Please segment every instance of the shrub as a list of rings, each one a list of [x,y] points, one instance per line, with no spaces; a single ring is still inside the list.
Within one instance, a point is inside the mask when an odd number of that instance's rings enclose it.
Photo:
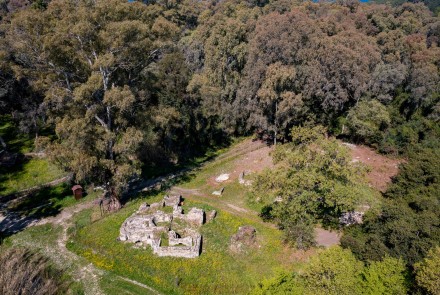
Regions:
[[[24,295],[28,294],[39,295],[43,295],[60,294],[65,293],[67,285],[62,282],[61,274],[50,266],[49,261],[40,255],[32,253],[28,250],[19,248],[9,248],[0,255],[0,294],[7,295],[14,295],[19,294]]]

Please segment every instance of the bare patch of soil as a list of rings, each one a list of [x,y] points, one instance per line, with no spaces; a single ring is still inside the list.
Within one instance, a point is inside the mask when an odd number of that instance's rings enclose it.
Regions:
[[[384,192],[391,181],[392,177],[398,173],[398,165],[404,161],[401,159],[395,159],[384,156],[377,153],[371,148],[365,146],[343,143],[346,146],[350,149],[353,161],[358,161],[364,164],[369,167],[370,171],[367,175],[367,179],[371,186],[377,189],[382,192]]]
[[[320,246],[326,247],[326,248],[334,245],[338,245],[340,241],[341,234],[335,231],[331,231],[320,228],[315,228],[316,240],[317,245]]]
[[[237,181],[240,173],[245,172],[245,175],[260,172],[266,168],[270,168],[274,166],[270,153],[274,149],[265,143],[258,140],[246,139],[230,151],[218,158],[226,158],[239,156],[234,162],[232,170],[227,172],[229,175],[229,179],[221,183],[221,184],[214,179],[219,175],[214,175],[207,180],[208,185],[216,187],[222,184],[232,183]]]

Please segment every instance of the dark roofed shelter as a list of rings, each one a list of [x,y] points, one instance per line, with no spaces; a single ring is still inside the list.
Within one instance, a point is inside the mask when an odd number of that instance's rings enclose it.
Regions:
[[[83,188],[79,185],[74,185],[72,188],[73,193],[76,200],[78,200],[82,198],[83,194]]]

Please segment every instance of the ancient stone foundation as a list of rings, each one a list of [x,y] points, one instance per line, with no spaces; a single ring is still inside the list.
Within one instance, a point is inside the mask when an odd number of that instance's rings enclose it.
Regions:
[[[181,196],[166,196],[161,202],[150,204],[142,204],[137,212],[124,221],[120,229],[120,233],[119,240],[135,243],[137,245],[148,245],[152,247],[153,253],[159,256],[166,256],[192,258],[199,256],[201,252],[202,236],[194,230],[194,227],[200,227],[205,221],[205,214],[203,210],[198,208],[191,208],[188,214],[184,214],[181,205]],[[180,229],[187,235],[182,237],[172,229],[174,220],[181,220],[188,226]],[[167,206],[173,208],[171,213],[165,213],[162,208]],[[168,246],[163,246],[163,239],[165,234],[168,238]]]

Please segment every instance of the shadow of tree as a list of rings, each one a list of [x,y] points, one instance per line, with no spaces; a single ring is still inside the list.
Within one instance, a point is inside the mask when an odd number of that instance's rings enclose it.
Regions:
[[[44,187],[40,190],[31,192],[10,202],[1,204],[0,213],[4,218],[0,221],[0,240],[23,230],[27,227],[43,218],[51,216],[55,216],[60,213],[62,209],[62,205],[57,202],[66,197],[70,192],[68,184],[62,184],[55,187]]]
[[[20,178],[25,172],[24,170],[24,166],[29,160],[21,154],[20,153],[17,157],[16,162],[11,166],[4,166],[0,164],[0,201],[2,201],[1,197],[4,196],[4,192],[5,192],[7,188],[5,184],[9,179],[9,175],[13,175],[16,179]]]

